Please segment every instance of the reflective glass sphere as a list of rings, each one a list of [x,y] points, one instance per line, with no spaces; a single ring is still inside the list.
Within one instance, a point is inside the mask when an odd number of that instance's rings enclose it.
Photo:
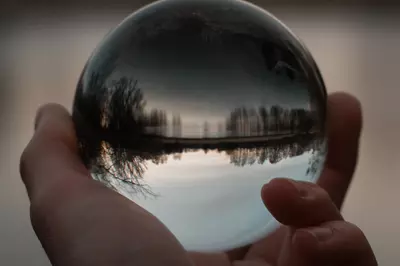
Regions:
[[[263,204],[261,197],[262,186],[278,176],[313,182],[319,178],[326,154],[325,122],[326,110],[326,91],[319,71],[309,52],[294,34],[271,14],[247,2],[235,0],[164,0],[152,4],[133,13],[105,37],[90,57],[79,80],[74,102],[73,113],[82,159],[95,179],[130,199],[154,215],[169,228],[186,249],[197,251],[220,251],[241,247],[264,237],[276,229],[277,223]]]

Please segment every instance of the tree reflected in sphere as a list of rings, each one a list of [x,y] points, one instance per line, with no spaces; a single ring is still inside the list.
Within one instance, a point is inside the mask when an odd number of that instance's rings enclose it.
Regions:
[[[325,123],[326,111],[326,91],[318,69],[308,50],[284,25],[266,11],[245,2],[228,0],[200,0],[196,1],[166,0],[154,3],[132,14],[106,36],[90,57],[79,80],[74,101],[73,115],[82,159],[95,179],[132,200],[162,221],[188,250],[201,251],[219,251],[241,247],[264,237],[276,229],[277,223],[265,207],[260,196],[262,186],[277,177],[287,177],[299,180],[315,182],[319,177],[326,155]]]

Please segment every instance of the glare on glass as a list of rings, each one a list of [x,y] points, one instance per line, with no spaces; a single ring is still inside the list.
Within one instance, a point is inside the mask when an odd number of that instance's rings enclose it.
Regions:
[[[264,10],[243,1],[234,0],[164,0],[152,4],[132,14],[106,36],[90,57],[79,80],[74,103],[73,114],[82,158],[94,178],[130,199],[157,217],[189,251],[216,251],[232,249],[254,242],[275,230],[277,223],[265,207],[261,199],[261,188],[273,178],[282,177],[314,182],[318,179],[326,153],[325,139],[326,91],[318,69],[309,52],[294,34],[278,20]]]

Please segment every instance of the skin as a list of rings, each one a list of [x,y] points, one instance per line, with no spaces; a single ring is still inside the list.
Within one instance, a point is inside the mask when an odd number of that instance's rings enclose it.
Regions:
[[[208,254],[187,252],[166,227],[153,216],[129,200],[93,180],[79,158],[73,123],[69,114],[63,107],[54,104],[46,105],[39,109],[35,125],[35,134],[22,155],[20,171],[31,202],[31,219],[33,227],[52,264],[60,266],[144,265],[149,266],[293,266],[376,266],[377,262],[370,246],[362,231],[354,225],[345,221],[340,213],[340,209],[353,176],[357,160],[358,146],[362,123],[360,103],[354,98],[344,93],[330,94],[328,106],[329,152],[325,168],[318,184],[291,181],[283,178],[275,179],[262,188],[261,194],[266,207],[282,225],[275,233],[252,245],[225,253]]]

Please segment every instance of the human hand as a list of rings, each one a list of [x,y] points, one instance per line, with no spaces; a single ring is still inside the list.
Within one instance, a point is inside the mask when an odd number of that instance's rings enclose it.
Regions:
[[[272,234],[252,245],[225,253],[211,254],[192,253],[191,255],[198,264],[210,266],[230,265],[237,266],[337,266],[376,266],[377,262],[370,246],[362,231],[354,225],[344,221],[340,211],[355,170],[358,155],[359,141],[362,125],[361,107],[358,101],[349,95],[342,93],[336,93],[329,96],[328,101],[328,155],[324,170],[317,184],[302,182],[297,182],[285,179],[274,179],[262,188],[262,197],[266,206],[272,214],[282,225],[279,229]]]
[[[226,266],[230,265],[241,266],[331,265],[374,266],[376,262],[370,247],[362,232],[354,226],[344,222],[338,210],[341,205],[355,168],[361,122],[359,106],[354,99],[346,95],[338,94],[330,97],[329,102],[330,141],[327,164],[319,183],[330,195],[316,185],[293,182],[283,179],[276,179],[264,187],[262,194],[266,206],[283,226],[273,234],[251,246],[226,253],[213,254],[187,253],[167,228],[153,216],[129,200],[91,179],[90,175],[78,156],[77,143],[73,124],[69,114],[59,105],[47,105],[38,112],[35,134],[21,157],[21,175],[26,185],[31,204],[31,218],[33,227],[53,265],[97,265],[144,265],[148,266],[169,265]],[[329,239],[319,245],[307,232],[313,228],[326,228],[333,233]],[[295,183],[306,197],[302,199],[296,192]]]
[[[69,114],[63,107],[54,104],[42,107],[38,112],[35,125],[35,134],[22,155],[20,167],[21,176],[26,186],[31,205],[30,209],[32,225],[52,264],[59,266],[79,266],[142,265],[151,266],[166,265],[182,266],[193,265],[189,256],[172,234],[153,216],[129,200],[98,182],[93,180],[78,155],[78,148],[73,123]]]

